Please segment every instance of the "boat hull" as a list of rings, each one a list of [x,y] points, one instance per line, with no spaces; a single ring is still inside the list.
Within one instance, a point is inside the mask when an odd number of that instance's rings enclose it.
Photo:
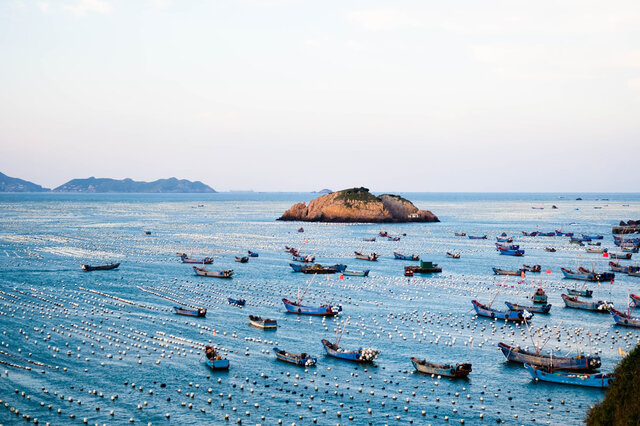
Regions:
[[[472,300],[472,303],[477,314],[477,315],[494,319],[510,321],[515,322],[522,322],[526,319],[522,311],[499,311],[488,307],[482,304],[475,300]]]
[[[513,304],[509,302],[505,302],[506,306],[511,310],[518,311],[522,311],[526,310],[531,313],[548,314],[552,306],[551,304],[546,304],[542,306],[524,306],[516,304]]]
[[[504,356],[510,361],[524,364],[525,363],[537,366],[550,368],[551,367],[558,369],[580,371],[592,371],[600,368],[601,364],[600,357],[588,357],[584,356],[574,357],[553,357],[549,355],[538,354],[505,344],[501,342],[498,345]]]
[[[607,388],[613,382],[613,375],[608,373],[586,374],[581,374],[557,372],[551,372],[525,363],[524,366],[531,375],[533,379],[542,381],[562,384],[582,386],[598,388]]]
[[[317,362],[317,358],[308,356],[304,353],[298,354],[289,353],[274,346],[273,350],[275,354],[277,359],[281,361],[304,367],[314,366]]]
[[[640,328],[640,318],[630,316],[622,312],[618,311],[614,309],[610,309],[610,312],[615,323],[622,326],[629,327]]]
[[[114,263],[114,264],[95,266],[84,264],[81,265],[82,270],[86,272],[94,271],[109,270],[113,270],[118,268],[120,264],[121,263]]]
[[[455,366],[451,364],[444,364],[444,365],[429,363],[424,360],[420,360],[412,356],[411,360],[414,367],[419,373],[428,374],[452,378],[460,378],[467,377],[472,370],[472,364],[456,364]]]
[[[304,306],[297,303],[284,298],[282,300],[288,312],[303,315],[326,316],[333,316],[337,315],[342,311],[342,307],[338,305],[333,306],[327,305],[316,307]]]

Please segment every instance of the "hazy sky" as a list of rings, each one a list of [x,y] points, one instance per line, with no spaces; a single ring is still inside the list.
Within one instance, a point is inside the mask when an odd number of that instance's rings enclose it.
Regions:
[[[366,186],[375,191],[640,191],[640,1],[590,0],[560,1],[333,1],[245,0],[196,1],[64,0],[56,1],[0,0],[0,171],[53,188],[72,178],[93,176],[150,180],[171,176],[203,181],[218,190],[243,189],[289,191]]]

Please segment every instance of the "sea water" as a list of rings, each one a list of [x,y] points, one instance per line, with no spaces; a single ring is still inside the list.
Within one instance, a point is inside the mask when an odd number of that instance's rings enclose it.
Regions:
[[[569,288],[584,288],[584,283],[563,279],[560,267],[607,270],[609,259],[569,243],[566,237],[523,237],[521,231],[555,231],[604,235],[603,246],[615,252],[610,228],[621,220],[640,219],[640,194],[403,194],[419,207],[433,211],[442,222],[419,224],[336,224],[281,222],[275,220],[295,202],[311,200],[317,193],[222,193],[216,194],[0,194],[0,422],[4,424],[23,424],[26,419],[55,424],[108,423],[255,424],[461,424],[529,423],[580,424],[590,406],[604,399],[602,390],[534,382],[521,365],[507,363],[496,343],[502,342],[532,349],[537,345],[557,356],[581,353],[602,356],[602,371],[612,372],[622,355],[638,344],[638,331],[614,326],[610,315],[567,309],[559,296]],[[545,288],[552,306],[550,315],[535,315],[528,327],[474,316],[472,298],[504,310],[504,300],[526,305],[537,287]],[[370,269],[369,277],[313,276],[292,272],[286,244],[326,265],[341,263],[354,270]],[[618,309],[626,309],[629,292],[640,292],[640,279],[617,273],[614,283],[587,283],[595,300],[612,300]],[[411,355],[437,363],[471,362],[474,370],[467,379],[453,380],[414,373],[410,360]],[[367,347],[382,351],[374,364],[356,364],[324,356],[320,339],[338,340],[345,350]],[[281,298],[302,298],[305,305],[340,304],[344,310],[334,319],[286,314]],[[231,280],[196,277],[190,265],[181,263],[176,253],[215,258],[209,269],[234,269]],[[415,263],[393,259],[393,252],[417,255],[444,268],[441,274],[404,277],[403,266]],[[317,366],[306,369],[277,361],[272,350],[276,346],[291,352],[305,352],[318,358]],[[203,345],[215,345],[232,363],[229,372],[213,372],[206,366]],[[505,231],[527,253],[521,258],[498,255],[494,238]],[[518,269],[524,264],[541,264],[543,273],[527,273],[525,278],[494,276],[491,268]],[[205,306],[208,310],[206,318],[179,317],[172,312],[175,305]],[[249,326],[249,314],[277,319],[277,331],[265,331]],[[97,265],[121,261],[117,270],[82,272],[81,263]],[[377,263],[354,259],[354,251],[380,253]],[[260,254],[243,265],[233,260],[250,250]],[[227,297],[247,299],[244,309],[227,304]],[[455,232],[489,236],[485,241],[453,236]],[[401,240],[392,242],[377,235],[384,230]],[[446,251],[460,252],[461,259],[447,259]],[[635,265],[636,259],[620,263]]]

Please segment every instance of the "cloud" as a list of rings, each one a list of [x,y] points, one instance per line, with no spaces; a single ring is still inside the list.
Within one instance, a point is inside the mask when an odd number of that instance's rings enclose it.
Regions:
[[[368,10],[354,11],[347,14],[347,19],[364,27],[365,29],[375,31],[411,28],[421,26],[420,21],[412,16],[400,10],[388,9],[372,9]]]
[[[105,0],[77,0],[74,5],[65,5],[64,8],[70,11],[74,16],[79,17],[85,16],[86,14],[91,13],[108,14],[111,10],[111,4]]]

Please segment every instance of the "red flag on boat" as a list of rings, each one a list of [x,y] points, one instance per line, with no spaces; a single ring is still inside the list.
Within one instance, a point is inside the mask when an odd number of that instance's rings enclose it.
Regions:
[[[608,257],[608,253],[607,252],[603,252],[603,257],[607,258]]]

